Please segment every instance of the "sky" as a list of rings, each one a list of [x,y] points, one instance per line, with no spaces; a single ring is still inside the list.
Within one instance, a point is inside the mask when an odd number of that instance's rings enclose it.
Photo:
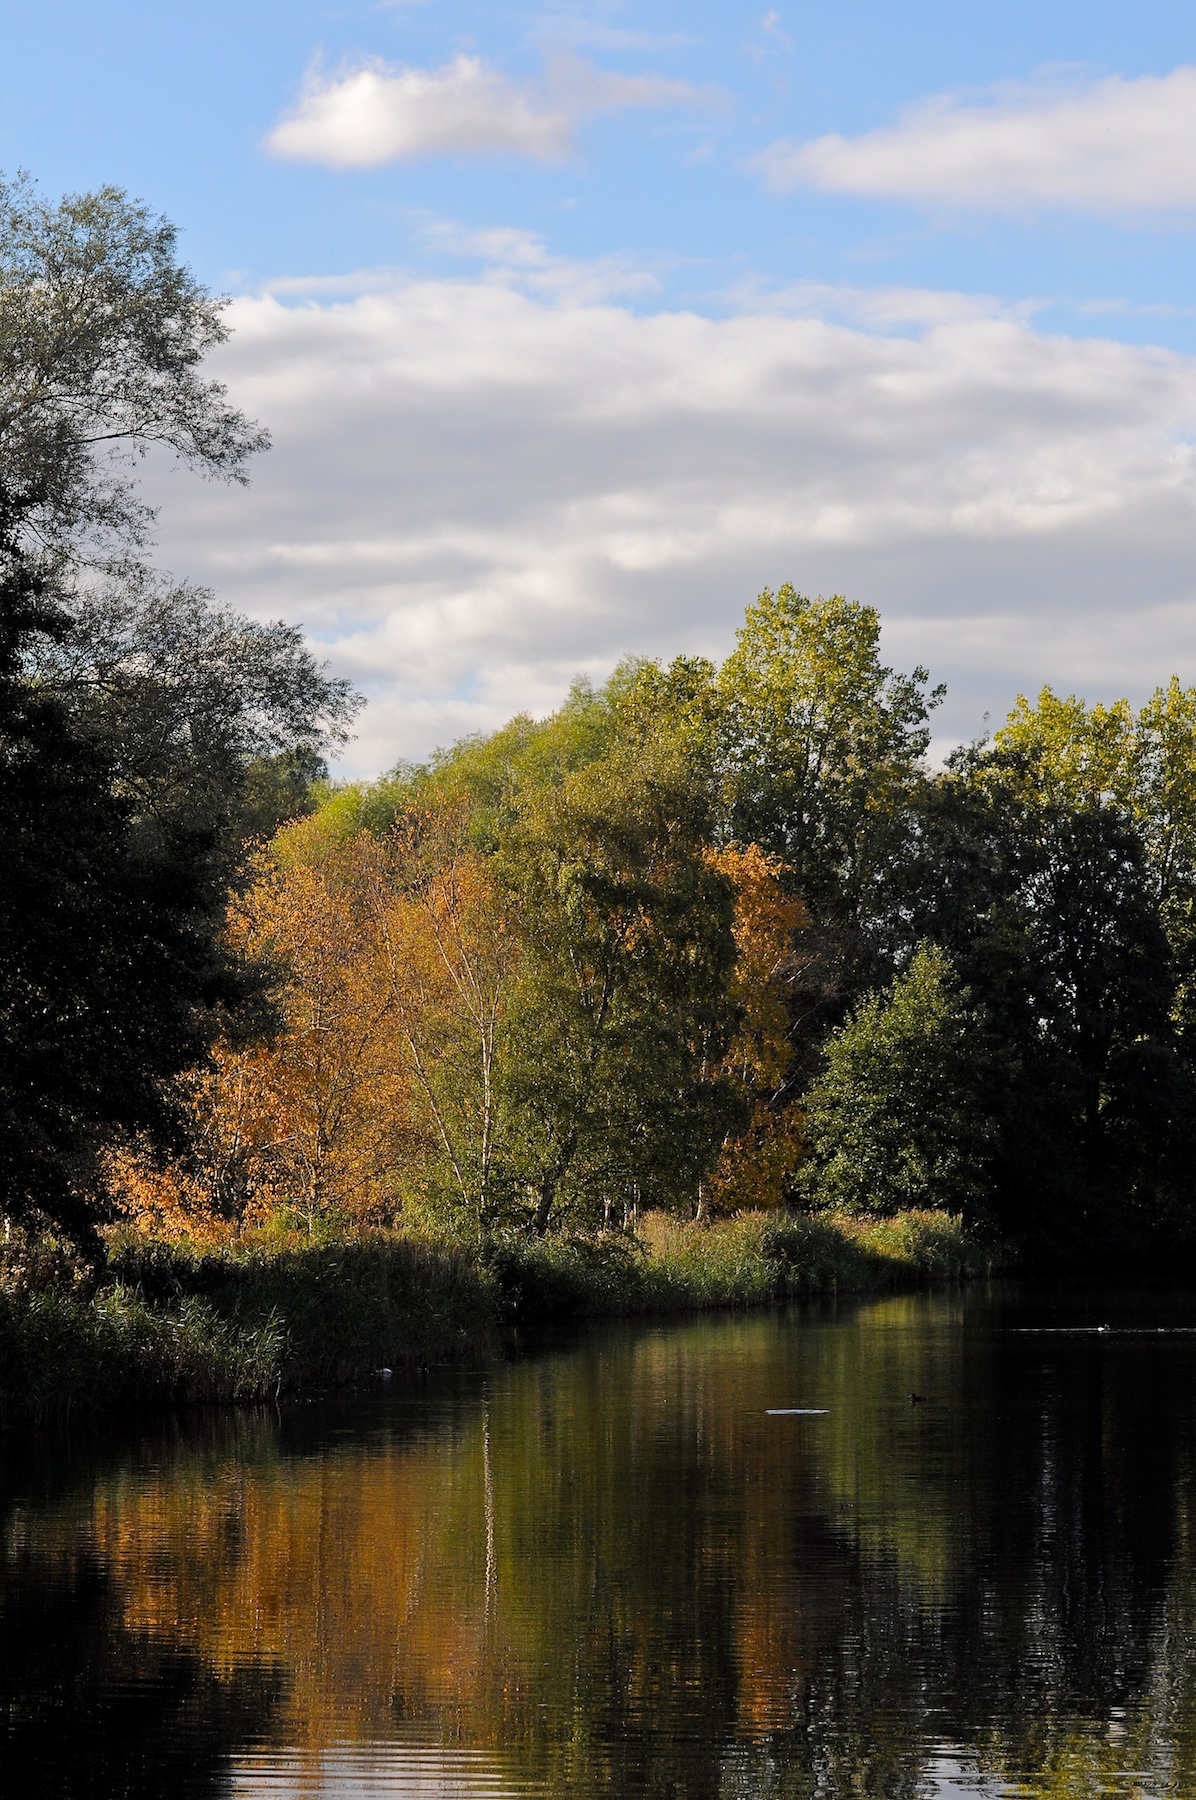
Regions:
[[[1094,698],[1143,697],[1173,672],[1196,683],[1196,13],[1174,4],[835,4],[589,3],[543,9],[442,0],[205,0],[0,2],[0,171],[29,170],[49,196],[115,183],[174,221],[195,274],[228,297],[231,338],[212,368],[274,438],[244,491],[149,465],[161,563],[254,617],[291,619],[370,699],[343,772],[367,775],[525,710],[548,712],[579,673],[600,681],[622,655],[727,654],[745,606],[764,585],[846,595],[879,608],[886,660],[947,682],[935,745],[972,738],[1044,682]]]

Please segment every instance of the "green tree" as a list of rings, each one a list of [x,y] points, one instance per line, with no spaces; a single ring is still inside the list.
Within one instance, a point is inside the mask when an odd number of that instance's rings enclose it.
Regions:
[[[874,609],[841,598],[807,599],[786,583],[774,594],[766,589],[749,608],[734,651],[719,671],[717,731],[729,836],[741,843],[755,842],[784,859],[814,916],[861,916],[870,883],[890,841],[893,823],[917,786],[929,740],[929,714],[945,690],[926,693],[927,671],[898,675],[879,660],[880,618]]]
[[[102,1212],[101,1153],[116,1134],[145,1131],[166,1142],[172,1126],[163,1083],[203,1055],[222,1018],[245,1005],[257,989],[253,977],[224,950],[187,839],[176,836],[147,853],[132,827],[132,811],[103,748],[76,735],[60,701],[28,681],[21,668],[27,638],[65,630],[38,577],[11,549],[0,570],[0,842],[4,844],[5,878],[0,887],[0,1214],[14,1221],[56,1224],[93,1249],[95,1221]]]
[[[254,625],[152,575],[139,560],[153,516],[137,495],[132,472],[138,456],[158,444],[204,474],[243,481],[245,460],[267,440],[200,371],[204,354],[227,336],[219,302],[178,261],[175,229],[114,188],[48,205],[26,180],[0,186],[0,796],[8,877],[0,889],[3,1068],[0,1073],[0,1210],[9,1217],[52,1219],[86,1240],[102,1212],[102,1148],[124,1132],[170,1137],[164,1084],[205,1054],[221,1022],[261,1020],[259,979],[232,958],[222,939],[224,904],[245,837],[284,808],[304,762],[310,777],[323,748],[343,738],[355,701],[345,684],[327,678],[290,627]]]
[[[269,442],[265,433],[229,404],[224,386],[200,374],[203,357],[229,335],[222,318],[225,302],[208,294],[178,259],[176,229],[113,186],[48,204],[27,178],[0,184],[0,483],[10,532],[25,551],[46,551],[53,566],[99,555],[123,559],[144,540],[153,515],[135,491],[129,468],[153,444],[161,445],[203,474],[244,481],[246,459]]]
[[[993,1204],[1002,1229],[1050,1254],[1085,1255],[1148,1245],[1162,1224],[1173,1230],[1187,1206],[1193,1107],[1192,1082],[1174,1020],[1175,962],[1161,919],[1156,878],[1135,820],[1085,781],[1069,789],[1043,776],[1025,744],[971,748],[926,786],[918,805],[914,849],[892,873],[888,930],[891,955],[899,959],[923,938],[943,946],[1002,1051],[991,1077],[991,1108],[1000,1136],[993,1168]]]
[[[532,1229],[544,1232],[560,1208],[641,1191],[655,1203],[694,1204],[699,1184],[734,1118],[732,1091],[718,1068],[735,1019],[726,989],[735,958],[732,888],[703,855],[710,832],[705,797],[673,757],[618,750],[525,799],[518,822],[497,855],[522,915],[528,964],[510,1022],[507,1098],[511,1136],[507,1165],[516,1184],[532,1194]]]
[[[1020,754],[1036,791],[1066,805],[1113,806],[1132,824],[1142,842],[1145,864],[1175,964],[1173,1015],[1189,1060],[1196,1062],[1196,688],[1184,688],[1176,677],[1157,689],[1136,715],[1126,699],[1090,706],[1073,695],[1061,700],[1046,686],[1033,707],[1023,696],[995,738],[996,748]]]
[[[802,1176],[803,1189],[814,1206],[853,1213],[887,1215],[912,1207],[935,1208],[963,1214],[970,1222],[988,1217],[996,1136],[986,1091],[992,1055],[984,1024],[954,980],[950,961],[940,948],[924,943],[887,991],[867,996],[827,1042],[824,1069],[806,1098],[810,1160]]]
[[[323,751],[343,745],[360,701],[347,681],[327,675],[292,624],[254,622],[217,605],[207,591],[158,579],[147,571],[137,570],[75,598],[64,634],[40,635],[26,655],[25,669],[41,690],[60,701],[75,731],[101,750],[143,836],[161,838],[180,833],[210,842],[209,873],[214,889],[223,889],[234,876],[243,843],[305,808],[309,788],[324,774]]]

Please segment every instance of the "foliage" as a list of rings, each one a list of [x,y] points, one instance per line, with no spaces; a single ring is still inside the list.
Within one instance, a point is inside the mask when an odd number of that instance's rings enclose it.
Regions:
[[[0,575],[0,827],[5,845],[6,875],[0,898],[0,1211],[11,1221],[43,1217],[88,1240],[95,1226],[103,1146],[122,1131],[169,1135],[162,1084],[200,1058],[229,1011],[249,1001],[254,986],[219,932],[220,916],[186,839],[163,843],[151,855],[132,829],[131,804],[117,789],[104,749],[75,735],[59,701],[26,682],[20,671],[21,650],[29,634],[57,628],[40,576],[16,559]]]
[[[828,1041],[825,1068],[807,1098],[806,1129],[812,1153],[802,1184],[814,1205],[855,1214],[889,1215],[915,1207],[982,1218],[990,1185],[994,1134],[985,1093],[988,1066],[983,1028],[953,984],[950,963],[941,949],[924,944],[885,994],[867,997]]]
[[[733,1022],[726,989],[734,957],[730,886],[707,859],[703,797],[667,752],[659,756],[614,754],[566,776],[558,785],[529,796],[500,863],[518,904],[528,944],[527,973],[518,993],[511,1031],[520,1048],[509,1075],[515,1122],[513,1164],[532,1196],[532,1229],[542,1233],[558,1207],[646,1191],[690,1200],[731,1119],[731,1097],[718,1069]]]
[[[26,1259],[0,1260],[0,1413],[41,1415],[134,1403],[187,1404],[252,1400],[375,1376],[378,1369],[418,1367],[491,1351],[502,1329],[592,1317],[772,1304],[807,1292],[858,1292],[984,1272],[990,1255],[952,1218],[914,1214],[876,1226],[842,1218],[778,1221],[775,1215],[746,1214],[706,1226],[653,1213],[644,1219],[639,1239],[618,1234],[530,1239],[521,1234],[491,1240],[485,1251],[426,1238],[375,1233],[321,1243],[251,1234],[238,1243],[197,1250],[136,1234],[116,1237],[106,1275],[65,1284],[46,1263],[34,1274]]]
[[[1068,796],[1021,743],[1002,742],[958,755],[920,800],[917,843],[892,883],[890,929],[896,955],[925,938],[945,948],[973,999],[979,1035],[1000,1049],[988,1072],[988,1095],[998,1139],[992,1170],[991,1207],[1001,1228],[1053,1256],[1151,1254],[1160,1237],[1185,1238],[1189,1188],[1185,1168],[1193,1141],[1193,1075],[1177,1016],[1183,988],[1182,968],[1168,937],[1145,834],[1128,811],[1089,786]]]
[[[25,671],[40,691],[59,700],[76,734],[102,752],[111,768],[114,789],[129,802],[138,831],[152,842],[185,834],[196,847],[208,842],[211,880],[222,888],[237,871],[237,858],[246,837],[271,834],[280,824],[306,809],[310,786],[326,773],[322,752],[343,746],[360,700],[345,680],[327,676],[293,625],[253,622],[218,606],[205,591],[168,582],[143,570],[125,570],[120,578],[75,594],[69,602],[64,631],[32,640],[25,655]]]
[[[53,1292],[17,1297],[0,1294],[0,1412],[53,1413],[95,1404],[228,1402],[258,1398],[277,1388],[281,1367],[281,1334],[273,1320],[244,1330],[226,1322],[201,1301],[190,1296],[171,1309],[154,1309],[136,1296],[112,1289],[84,1301]]]
[[[357,698],[320,669],[291,626],[260,626],[217,608],[205,594],[161,581],[136,561],[152,515],[138,501],[128,469],[154,443],[206,474],[242,481],[246,458],[267,441],[199,371],[205,352],[225,339],[221,308],[177,261],[175,230],[112,188],[50,206],[21,181],[0,187],[0,828],[5,834],[8,877],[0,898],[0,1212],[9,1222],[41,1217],[92,1245],[107,1207],[103,1173],[110,1148],[138,1134],[160,1152],[180,1141],[170,1084],[185,1071],[200,1069],[216,1036],[260,1032],[269,1022],[262,981],[223,932],[227,887],[241,875],[246,837],[306,808],[324,747],[343,741]]]
[[[752,845],[708,851],[708,860],[731,884],[734,902],[735,963],[727,993],[739,1016],[722,1068],[742,1098],[747,1115],[745,1128],[726,1136],[709,1176],[700,1187],[698,1214],[777,1207],[785,1201],[805,1147],[801,1108],[793,1104],[792,999],[809,953],[799,947],[810,923],[805,903],[788,889],[786,865]]]
[[[718,741],[728,796],[728,824],[737,842],[756,842],[785,859],[806,902],[836,910],[861,898],[877,852],[876,839],[915,781],[929,741],[928,714],[944,690],[925,696],[926,670],[898,676],[879,659],[880,620],[875,610],[841,598],[809,600],[786,583],[775,594],[766,589],[748,610],[735,650],[718,674]]]
[[[314,813],[277,836],[234,915],[233,940],[277,969],[284,1030],[268,1049],[227,1042],[193,1089],[193,1162],[136,1176],[156,1197],[141,1216],[180,1225],[302,1217],[310,1229],[380,1222],[483,1235],[629,1224],[646,1208],[704,1219],[799,1205],[863,1215],[938,1209],[1013,1238],[1042,1257],[1150,1255],[1191,1238],[1196,1075],[1186,1019],[1196,940],[1186,935],[1196,884],[1196,697],[1173,683],[1142,708],[1023,700],[995,740],[960,752],[936,773],[924,766],[931,693],[923,671],[898,676],[880,661],[877,615],[840,599],[809,601],[787,586],[756,601],[727,663],[628,661],[600,689],[580,682],[550,719],[521,718],[369,785],[328,792]]]
[[[470,1249],[421,1236],[368,1232],[318,1243],[285,1235],[274,1241],[266,1234],[198,1253],[180,1245],[135,1239],[115,1243],[110,1273],[149,1305],[169,1311],[191,1298],[199,1299],[230,1330],[251,1331],[270,1323],[280,1336],[275,1381],[289,1390],[344,1382],[374,1373],[381,1366],[400,1368],[454,1359],[492,1347],[497,1317],[494,1283],[484,1263]]]
[[[232,480],[243,480],[245,459],[269,442],[264,433],[227,404],[225,388],[198,372],[204,355],[228,336],[221,318],[224,303],[209,296],[177,258],[176,229],[112,186],[50,206],[26,179],[0,185],[0,491],[6,511],[19,519],[30,541],[56,558],[99,549],[118,554],[142,542],[152,515],[138,499],[122,466],[154,444],[163,445],[193,468]]]

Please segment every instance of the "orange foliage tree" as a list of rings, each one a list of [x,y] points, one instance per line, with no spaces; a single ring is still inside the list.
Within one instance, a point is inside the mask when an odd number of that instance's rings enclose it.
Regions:
[[[515,906],[509,891],[495,881],[482,855],[461,845],[461,816],[448,809],[407,820],[381,841],[365,833],[352,841],[350,880],[367,940],[372,983],[387,1019],[387,1058],[421,1121],[425,1152],[421,1166],[408,1171],[408,1206],[420,1198],[441,1218],[448,1212],[483,1229],[493,1222],[497,1203],[494,1188],[503,1117],[501,1076],[505,1047],[503,1028],[523,957]]]
[[[281,1027],[269,1044],[245,1049],[226,1044],[183,1085],[191,1123],[191,1155],[163,1171],[127,1157],[115,1171],[126,1212],[146,1225],[201,1235],[282,1216],[314,1230],[322,1219],[357,1225],[436,1221],[488,1225],[499,1110],[497,1081],[503,1004],[519,953],[508,901],[488,878],[482,858],[462,846],[454,817],[429,814],[398,826],[383,840],[363,832],[342,843],[323,843],[317,819],[286,828],[258,861],[254,884],[232,909],[229,929],[241,948],[274,970]]]
[[[786,865],[754,844],[708,851],[709,862],[731,883],[734,895],[734,932],[737,956],[729,994],[739,1011],[739,1023],[723,1064],[751,1107],[745,1130],[726,1140],[710,1176],[701,1185],[698,1213],[775,1207],[785,1199],[787,1182],[803,1156],[801,1117],[797,1107],[785,1103],[792,1061],[790,993],[803,965],[798,936],[809,923],[806,906],[785,887]]]

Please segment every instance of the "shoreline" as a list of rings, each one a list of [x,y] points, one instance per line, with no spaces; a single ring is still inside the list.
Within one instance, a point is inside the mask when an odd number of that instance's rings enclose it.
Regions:
[[[1000,1257],[948,1214],[906,1213],[883,1221],[754,1213],[700,1225],[649,1213],[634,1238],[622,1233],[543,1239],[508,1237],[469,1245],[384,1233],[314,1243],[251,1241],[204,1249],[128,1236],[115,1243],[103,1277],[71,1284],[8,1264],[0,1294],[0,1418],[41,1420],[124,1407],[233,1405],[346,1387],[379,1372],[459,1362],[472,1354],[496,1352],[512,1331],[592,1319],[762,1308],[817,1294],[872,1292],[966,1280],[998,1272]]]

